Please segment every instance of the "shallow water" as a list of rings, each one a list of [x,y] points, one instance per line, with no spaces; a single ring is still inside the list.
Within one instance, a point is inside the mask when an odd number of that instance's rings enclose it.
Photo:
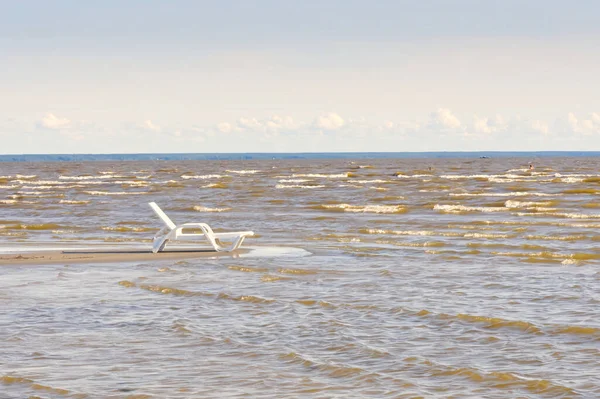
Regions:
[[[512,159],[197,161],[38,163],[2,164],[0,175],[0,233],[3,247],[63,245],[150,245],[150,237],[162,226],[146,203],[155,200],[176,222],[205,221],[218,230],[253,230],[259,235],[246,241],[261,256],[111,264],[16,266],[0,267],[0,397],[87,398],[296,397],[487,398],[600,398],[600,232],[600,158],[547,158],[537,161],[535,171],[528,171],[526,159]]]

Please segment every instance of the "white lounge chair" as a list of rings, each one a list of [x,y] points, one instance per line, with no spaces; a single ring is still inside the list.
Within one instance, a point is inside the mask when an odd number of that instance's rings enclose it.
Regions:
[[[176,240],[180,238],[192,238],[205,237],[216,251],[221,252],[228,252],[233,251],[239,248],[244,240],[246,236],[253,236],[254,232],[250,231],[219,233],[214,233],[210,226],[205,223],[188,223],[177,225],[165,214],[155,202],[150,202],[149,205],[164,223],[166,225],[156,235],[153,240],[152,252],[155,253],[162,251],[165,247],[168,241],[172,240]],[[233,239],[234,241],[228,246],[221,243],[221,239]],[[184,230],[191,230],[189,229],[201,230],[203,233],[184,233]]]

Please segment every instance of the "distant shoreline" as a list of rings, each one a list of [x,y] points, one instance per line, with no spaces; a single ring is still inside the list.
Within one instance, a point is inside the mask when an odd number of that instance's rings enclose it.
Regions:
[[[305,159],[408,159],[413,158],[417,159],[436,158],[479,158],[483,159],[494,158],[527,157],[531,158],[562,157],[600,157],[600,151],[539,151],[535,152],[501,151],[481,151],[479,152],[347,152],[299,153],[151,153],[129,154],[12,154],[0,155],[0,162],[72,162],[95,161],[150,161],[191,160],[282,160]]]

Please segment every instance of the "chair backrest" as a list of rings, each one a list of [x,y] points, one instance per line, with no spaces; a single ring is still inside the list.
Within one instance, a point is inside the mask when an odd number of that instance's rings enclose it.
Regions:
[[[160,219],[172,230],[176,228],[176,226],[173,222],[160,208],[155,202],[150,202],[149,204],[150,206]]]

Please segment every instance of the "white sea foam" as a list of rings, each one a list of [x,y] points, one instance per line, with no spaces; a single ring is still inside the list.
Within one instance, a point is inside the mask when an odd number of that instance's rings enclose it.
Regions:
[[[125,178],[126,176],[111,175],[91,176],[64,176],[63,175],[59,176],[60,181],[61,180],[92,180],[103,179],[110,178],[108,179],[115,178]]]
[[[560,178],[561,182],[568,183],[578,183],[583,182],[585,178],[579,177],[564,177]]]
[[[396,174],[395,177],[402,179],[406,179],[417,178],[415,179],[424,178],[430,178],[433,176],[426,174],[420,174],[410,175],[400,174]]]
[[[72,185],[75,181],[66,181],[44,180],[14,180],[13,182],[24,184],[47,186],[59,186],[63,187],[68,185]],[[77,185],[94,185],[109,184],[113,184],[113,182],[97,181],[77,181]]]
[[[493,239],[504,238],[508,238],[511,236],[507,234],[502,234],[482,233],[465,233],[462,237],[469,238],[484,238]]]
[[[22,195],[42,195],[47,194],[47,193],[39,191],[18,191],[17,194]]]
[[[478,207],[474,206],[454,205],[444,205],[436,204],[433,209],[448,213],[476,212],[486,212],[484,213],[493,212],[497,212],[506,211],[506,208],[502,207]]]
[[[65,199],[61,200],[60,199],[59,203],[63,204],[67,204],[80,205],[87,204],[91,201],[77,200],[63,200]]]
[[[556,196],[556,194],[552,194],[535,192],[517,192],[499,193],[495,193],[489,192],[491,193],[450,193],[449,196],[458,197],[470,197],[474,196],[491,197],[508,197],[515,196],[513,197],[522,196],[538,196],[543,197]]]
[[[21,186],[22,189],[31,190],[64,190],[72,188],[82,188],[87,186],[88,185],[78,184],[74,184],[69,185],[54,185],[32,186]]]
[[[212,208],[201,206],[195,206],[192,208],[196,211],[201,212],[217,212],[217,213],[230,211],[232,209],[227,207],[219,208]]]
[[[239,174],[243,175],[246,174],[255,174],[261,172],[260,170],[226,170],[227,172]]]
[[[348,173],[341,173],[339,174],[293,174],[291,177],[295,178],[300,177],[321,178],[344,178],[348,177]]]
[[[389,180],[375,179],[373,180],[351,180],[355,183],[366,184],[383,183],[387,183],[390,182]]]
[[[138,187],[144,187],[149,185],[150,183],[146,181],[145,181],[126,180],[122,181],[115,181],[111,183],[118,184],[123,184]]]
[[[90,195],[105,196],[109,196],[128,195],[137,195],[148,194],[148,192],[116,192],[96,191],[83,191],[83,193]]]
[[[363,205],[365,206],[357,205],[352,205],[343,203],[345,204],[328,204],[322,205],[323,208],[332,209],[338,209],[342,210],[346,212],[363,213],[402,213],[405,209],[404,207],[397,205]]]
[[[322,188],[326,186],[322,185],[309,185],[289,184],[278,184],[274,187],[276,187],[276,189],[298,188],[305,188],[309,189]]]
[[[503,183],[522,182],[527,182],[531,181],[526,179],[520,178],[507,178],[495,177],[492,177],[488,178],[488,181],[492,183]]]
[[[593,219],[600,218],[600,214],[585,214],[575,213],[555,212],[533,213],[523,213],[519,212],[515,214],[518,216],[551,216],[568,218],[573,219]]]
[[[566,266],[573,265],[577,265],[581,262],[575,259],[564,259],[561,263],[561,264]]]
[[[383,234],[394,235],[417,236],[429,236],[436,235],[436,233],[432,231],[415,231],[411,230],[401,231],[392,230],[374,229],[367,229],[363,230],[369,234]]]
[[[184,179],[215,179],[219,178],[228,177],[227,175],[209,174],[207,175],[182,175],[181,178]]]
[[[541,240],[562,241],[574,241],[578,240],[585,239],[588,237],[584,235],[580,235],[574,236],[575,235],[556,236],[534,235],[526,235],[525,238],[531,240]]]
[[[505,207],[510,208],[532,208],[536,209],[540,207],[546,207],[552,205],[552,203],[548,201],[544,202],[525,202],[513,200],[507,200],[505,203]]]
[[[225,187],[222,184],[218,183],[210,183],[212,184],[208,184],[201,186],[199,187],[201,188],[220,188]]]
[[[494,174],[490,175],[486,174],[462,175],[440,175],[440,179],[441,178],[452,180],[457,180],[480,179],[486,179],[489,181],[499,182],[522,181],[530,181],[535,178],[533,176],[519,175],[507,173],[508,174]]]
[[[281,179],[280,178],[279,183],[301,183],[311,181],[310,179]]]

